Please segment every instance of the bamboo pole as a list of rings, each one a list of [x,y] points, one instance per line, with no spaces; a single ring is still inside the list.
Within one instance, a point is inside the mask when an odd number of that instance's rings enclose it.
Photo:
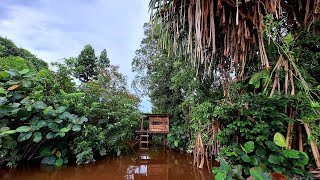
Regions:
[[[303,144],[302,133],[301,122],[299,122],[298,125],[299,139],[299,151],[302,152],[303,152],[304,148],[303,149]]]
[[[290,149],[292,148],[292,144],[293,138],[291,135],[291,134],[293,130],[294,124],[292,123],[288,123],[287,133],[286,142],[286,149]],[[292,108],[290,108],[290,116],[289,114],[290,119],[294,119],[294,110],[293,112]]]
[[[292,123],[288,123],[287,131],[286,140],[286,149],[291,149],[291,141],[292,143],[291,139],[291,135],[292,127],[293,127]]]
[[[313,140],[310,140],[310,144],[313,155],[314,156],[317,168],[320,168],[320,158],[319,151],[316,144]],[[308,136],[308,139],[311,135],[311,131],[309,123],[304,123],[305,129]]]

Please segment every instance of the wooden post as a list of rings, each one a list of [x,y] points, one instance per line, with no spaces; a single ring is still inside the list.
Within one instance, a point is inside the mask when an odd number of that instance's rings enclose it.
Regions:
[[[320,158],[318,149],[316,143],[314,141],[310,140],[310,144],[314,158],[315,158],[317,168],[320,168]],[[311,131],[309,123],[304,123],[304,124],[308,138],[311,136]]]
[[[301,122],[299,122],[298,125],[299,139],[299,151],[302,152],[304,151],[303,145],[302,130],[301,126]]]
[[[163,137],[163,147],[165,150],[166,146],[166,134],[164,132],[162,139]]]

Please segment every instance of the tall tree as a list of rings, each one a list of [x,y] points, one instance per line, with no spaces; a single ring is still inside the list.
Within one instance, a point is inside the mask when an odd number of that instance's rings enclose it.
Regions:
[[[91,45],[86,45],[82,51],[81,52],[77,59],[76,68],[76,76],[81,82],[85,82],[85,83],[94,78],[97,74],[97,72],[95,71],[97,60],[96,55],[95,57],[95,52]]]
[[[107,53],[106,49],[103,49],[99,57],[98,64],[98,70],[101,71],[102,71],[110,67],[110,61],[107,55]]]

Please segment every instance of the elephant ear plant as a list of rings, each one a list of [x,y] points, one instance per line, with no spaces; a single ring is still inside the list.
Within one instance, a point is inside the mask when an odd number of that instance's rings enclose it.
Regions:
[[[305,170],[305,166],[309,163],[309,158],[306,153],[291,149],[285,149],[286,143],[285,137],[279,133],[274,134],[273,142],[269,141],[254,143],[253,141],[249,141],[242,145],[234,145],[227,148],[223,153],[227,159],[220,159],[220,167],[215,167],[211,170],[214,173],[217,180],[232,179],[244,179],[251,176],[258,180],[272,179],[278,177],[286,178],[290,179],[294,177],[303,178],[312,178],[310,174]]]
[[[6,163],[7,166],[12,167],[16,166],[19,160],[29,160],[39,154],[42,159],[42,163],[51,165],[60,166],[69,161],[65,158],[67,151],[67,145],[66,141],[71,136],[82,129],[83,123],[87,122],[87,117],[80,117],[67,111],[67,107],[55,105],[51,106],[47,105],[45,102],[33,100],[30,96],[32,93],[32,88],[36,81],[34,72],[25,69],[21,71],[14,70],[0,71],[0,116],[1,120],[0,125],[0,164]]]

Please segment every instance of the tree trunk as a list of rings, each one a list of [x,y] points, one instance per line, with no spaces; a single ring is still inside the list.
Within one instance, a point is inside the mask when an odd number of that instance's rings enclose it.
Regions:
[[[320,168],[320,162],[319,151],[316,144],[313,140],[310,140],[310,144],[314,158],[315,159],[317,168]],[[306,132],[309,138],[311,135],[311,131],[309,123],[304,123],[304,124],[306,131]]]
[[[299,139],[299,151],[302,152],[303,152],[304,148],[303,147],[303,142],[302,133],[301,122],[299,122],[298,125]]]

